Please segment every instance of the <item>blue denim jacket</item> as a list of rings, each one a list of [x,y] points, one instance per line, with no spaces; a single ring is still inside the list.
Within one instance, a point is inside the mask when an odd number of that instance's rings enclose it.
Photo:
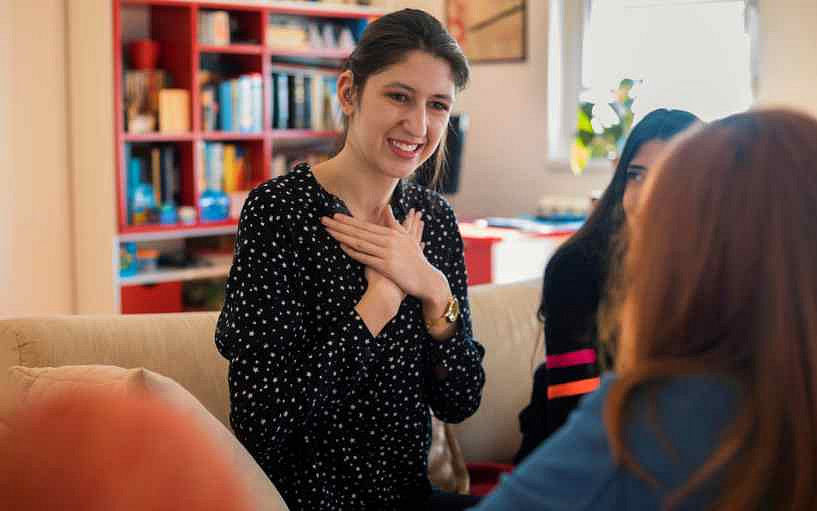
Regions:
[[[625,429],[627,444],[644,470],[655,477],[661,484],[655,487],[614,462],[603,418],[604,403],[616,376],[604,376],[600,389],[584,398],[565,426],[541,445],[511,474],[503,477],[500,485],[474,509],[479,511],[498,510],[637,510],[660,509],[666,497],[685,483],[690,475],[705,462],[719,443],[719,437],[736,416],[740,393],[738,385],[726,378],[715,376],[691,376],[674,379],[659,386],[656,392],[638,391],[631,404],[631,413]],[[715,477],[697,490],[676,509],[687,510],[705,510],[718,494],[719,478]]]

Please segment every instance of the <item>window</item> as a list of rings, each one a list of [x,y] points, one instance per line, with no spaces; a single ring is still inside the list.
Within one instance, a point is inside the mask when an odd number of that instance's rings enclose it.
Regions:
[[[752,48],[748,27],[753,25],[754,3],[741,0],[551,0],[549,83],[550,129],[550,152],[552,158],[567,160],[576,132],[578,104],[593,104],[593,129],[596,134],[616,124],[619,118],[609,105],[622,80],[632,80],[634,84],[630,96],[636,98],[631,107],[634,122],[653,109],[661,107],[685,109],[708,121],[747,109],[753,101]],[[605,156],[616,157],[614,151]],[[593,156],[601,156],[597,150]]]

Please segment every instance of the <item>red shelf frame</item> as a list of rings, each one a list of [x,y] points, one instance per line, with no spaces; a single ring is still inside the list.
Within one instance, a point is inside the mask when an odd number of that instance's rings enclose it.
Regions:
[[[245,4],[203,0],[111,0],[113,7],[114,35],[114,118],[118,217],[117,222],[119,234],[130,236],[142,234],[178,235],[181,239],[188,232],[207,230],[221,231],[237,224],[233,219],[220,222],[198,222],[192,225],[128,225],[126,201],[127,164],[124,160],[124,143],[180,143],[180,160],[183,186],[182,203],[198,208],[201,178],[198,174],[201,166],[198,144],[207,141],[233,141],[246,145],[253,165],[252,183],[272,178],[271,162],[274,142],[306,141],[335,138],[340,134],[333,131],[294,130],[272,130],[269,104],[270,78],[271,60],[275,55],[311,59],[339,60],[347,57],[351,51],[328,49],[298,50],[265,46],[266,26],[271,15],[286,14],[305,17],[373,20],[385,13],[373,8],[320,4],[311,5],[292,2],[259,3],[255,2]],[[160,66],[173,76],[174,86],[186,89],[190,92],[191,131],[187,133],[127,133],[124,125],[123,98],[124,42],[122,38],[122,8],[150,9],[150,37],[160,41]],[[261,73],[263,78],[264,120],[265,131],[258,133],[211,132],[202,130],[200,96],[198,84],[199,64],[201,54],[216,54],[233,55],[245,71]],[[201,10],[226,10],[237,14],[244,29],[247,40],[257,40],[258,44],[205,45],[198,42],[198,15]],[[320,65],[280,64],[291,67],[307,67],[324,73],[336,71]]]
[[[263,53],[263,47],[260,45],[238,44],[225,46],[203,45],[198,45],[198,49],[200,53],[232,54],[259,55]]]

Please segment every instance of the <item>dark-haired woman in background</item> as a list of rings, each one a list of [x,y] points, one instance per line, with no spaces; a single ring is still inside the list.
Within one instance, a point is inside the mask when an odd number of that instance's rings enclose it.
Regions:
[[[242,212],[224,306],[217,325],[215,343],[230,363],[231,423],[236,434],[272,480],[291,510],[464,509],[478,498],[432,491],[427,475],[428,453],[431,441],[431,411],[444,422],[458,423],[474,413],[479,405],[485,376],[481,364],[484,351],[472,336],[461,238],[452,208],[439,194],[403,181],[435,153],[438,170],[442,159],[439,151],[457,92],[466,85],[470,68],[458,45],[435,18],[421,11],[408,9],[383,16],[369,25],[338,79],[338,97],[347,121],[344,145],[336,156],[312,168],[306,164],[251,191]]]
[[[481,511],[700,510],[775,510],[808,511],[817,509],[817,221],[817,118],[785,109],[740,113],[714,122],[676,142],[646,178],[644,195],[626,224],[627,250],[612,282],[616,300],[604,300],[602,325],[606,332],[610,320],[618,327],[615,373],[606,374],[598,391],[584,398],[565,426],[531,454],[477,509]]]
[[[613,178],[584,225],[554,253],[545,270],[539,316],[544,325],[547,360],[536,369],[531,402],[519,416],[523,440],[515,461],[519,463],[551,434],[563,425],[582,397],[598,387],[601,368],[611,363],[608,352],[599,341],[596,316],[614,251],[613,239],[637,202],[643,179],[670,139],[700,120],[687,111],[660,109],[649,113],[631,131],[618,162]]]

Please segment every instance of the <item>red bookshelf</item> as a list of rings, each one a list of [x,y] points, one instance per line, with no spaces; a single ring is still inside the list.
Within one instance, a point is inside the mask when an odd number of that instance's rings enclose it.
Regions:
[[[341,63],[351,52],[347,49],[304,49],[282,48],[267,45],[268,25],[282,16],[313,19],[319,23],[332,22],[338,27],[356,27],[383,14],[381,10],[361,6],[281,1],[277,0],[237,2],[182,0],[111,0],[113,7],[114,92],[117,226],[119,243],[150,243],[230,235],[235,233],[237,221],[233,216],[214,222],[202,221],[201,195],[203,191],[206,145],[235,146],[246,164],[242,190],[246,191],[273,176],[274,157],[291,149],[318,143],[328,144],[339,135],[335,129],[273,129],[281,120],[274,117],[273,74],[317,73],[324,76],[336,74]],[[131,122],[142,114],[134,105],[155,102],[152,96],[142,101],[133,101],[133,76],[134,58],[129,43],[146,38],[159,43],[157,69],[161,71],[163,88],[181,89],[175,100],[182,105],[180,118],[189,130],[162,132],[157,114],[152,129]],[[221,119],[214,125],[212,109],[203,113],[204,102],[219,94],[218,83],[260,75],[260,112],[254,103],[252,126],[229,130],[211,129],[223,126]],[[160,224],[152,217],[145,223],[136,224],[132,206],[134,173],[128,169],[135,157],[143,165],[139,184],[153,184],[154,193],[163,202],[159,189],[173,196],[175,206],[192,206],[198,214],[193,223]],[[150,312],[146,310],[131,310],[134,303],[147,304],[150,300],[134,300],[135,296],[146,296],[151,292],[138,286],[157,284],[168,292],[179,292],[173,281],[218,277],[227,274],[224,264],[198,271],[166,270],[118,278],[123,312]],[[161,163],[161,176],[170,171],[176,180],[168,190],[163,176],[156,186],[155,147],[161,150],[161,161],[173,161],[167,168]],[[206,21],[223,15],[228,14],[228,37],[214,37],[216,24]]]
[[[232,142],[240,144],[249,154],[255,184],[271,177],[271,160],[276,140],[289,142],[302,140],[331,139],[337,136],[337,131],[301,129],[273,129],[270,116],[271,68],[317,70],[324,73],[333,71],[332,60],[339,64],[351,51],[344,49],[299,49],[266,47],[265,32],[270,16],[285,15],[322,19],[351,20],[372,20],[383,12],[369,7],[278,1],[241,3],[210,1],[166,0],[113,0],[114,10],[115,113],[117,176],[118,229],[120,233],[174,231],[183,235],[186,229],[199,229],[207,223],[197,221],[194,225],[133,225],[129,222],[127,208],[127,165],[124,148],[125,144],[175,144],[179,153],[183,203],[200,209],[198,204],[201,158],[196,146],[204,142]],[[127,67],[126,45],[138,31],[133,27],[140,22],[144,24],[141,35],[159,42],[160,53],[158,66],[170,76],[174,87],[188,91],[189,131],[168,133],[155,131],[143,133],[127,132],[123,99],[123,74]],[[198,81],[202,72],[201,59],[205,55],[223,56],[236,74],[257,73],[262,75],[263,129],[255,132],[241,132],[204,130],[202,117],[201,92]],[[199,43],[199,14],[226,10],[239,29],[239,42],[223,45]],[[275,57],[321,59],[321,64],[274,62]]]

